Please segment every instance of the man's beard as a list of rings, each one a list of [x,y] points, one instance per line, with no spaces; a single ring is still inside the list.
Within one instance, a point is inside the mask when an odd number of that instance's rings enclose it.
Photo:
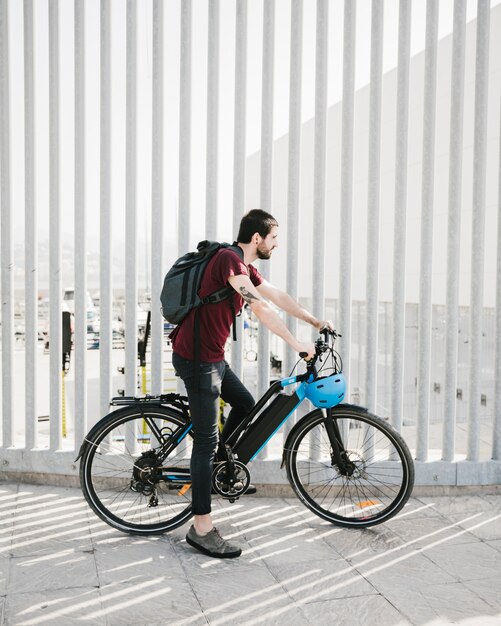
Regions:
[[[271,250],[264,247],[259,246],[257,249],[257,255],[259,259],[264,260],[268,260],[271,258],[272,248]]]

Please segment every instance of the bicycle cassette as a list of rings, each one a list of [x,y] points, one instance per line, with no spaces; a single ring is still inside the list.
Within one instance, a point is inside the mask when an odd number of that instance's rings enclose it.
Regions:
[[[218,463],[214,468],[212,476],[212,485],[215,493],[228,500],[233,501],[240,497],[245,492],[249,485],[250,481],[250,475],[249,471],[245,465],[239,461],[233,461],[233,470],[232,475],[228,475],[227,466],[226,462]]]

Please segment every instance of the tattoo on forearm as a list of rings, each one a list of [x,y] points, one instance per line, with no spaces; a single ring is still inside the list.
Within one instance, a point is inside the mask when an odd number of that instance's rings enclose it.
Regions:
[[[255,301],[259,300],[260,299],[250,292],[244,287],[240,287],[240,293],[245,302],[250,305],[251,304]]]

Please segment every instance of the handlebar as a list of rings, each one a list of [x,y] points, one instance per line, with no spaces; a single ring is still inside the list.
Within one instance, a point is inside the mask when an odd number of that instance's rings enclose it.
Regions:
[[[308,380],[312,374],[316,379],[317,373],[316,364],[321,355],[326,352],[329,351],[333,352],[333,348],[336,338],[341,337],[341,335],[334,330],[330,330],[329,328],[325,328],[320,331],[321,336],[315,342],[315,354],[311,359],[306,361],[306,373],[297,377],[297,380]],[[303,352],[298,355],[302,358],[306,357],[307,353]]]
[[[306,361],[306,373],[298,375],[296,378],[297,382],[310,381],[312,376],[315,380],[318,374],[316,366],[323,353],[330,352],[332,357],[334,360],[336,369],[338,368],[337,357],[339,357],[334,349],[335,340],[342,335],[336,331],[325,328],[320,331],[320,337],[315,342],[315,354],[310,360]],[[305,358],[308,354],[303,352],[298,355],[302,358]],[[339,368],[340,372],[342,368],[342,363]]]
[[[343,337],[336,330],[332,330],[328,328],[323,328],[320,332],[321,335],[323,335],[323,340],[320,338],[317,339],[315,343],[315,356],[307,362],[309,366],[314,365],[314,364],[319,356],[330,348],[328,340],[329,337],[332,337],[332,345],[338,337]],[[301,358],[305,358],[309,354],[305,352],[300,352],[299,355]]]

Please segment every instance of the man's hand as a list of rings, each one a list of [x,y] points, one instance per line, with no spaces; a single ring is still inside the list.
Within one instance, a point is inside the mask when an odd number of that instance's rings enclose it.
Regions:
[[[321,331],[326,328],[332,331],[335,331],[334,326],[332,321],[330,320],[323,320],[325,321],[320,321],[314,326],[320,331]]]
[[[299,342],[297,346],[297,352],[300,353],[307,353],[307,357],[302,357],[307,361],[311,359],[315,356],[315,345],[312,343],[303,342]]]

